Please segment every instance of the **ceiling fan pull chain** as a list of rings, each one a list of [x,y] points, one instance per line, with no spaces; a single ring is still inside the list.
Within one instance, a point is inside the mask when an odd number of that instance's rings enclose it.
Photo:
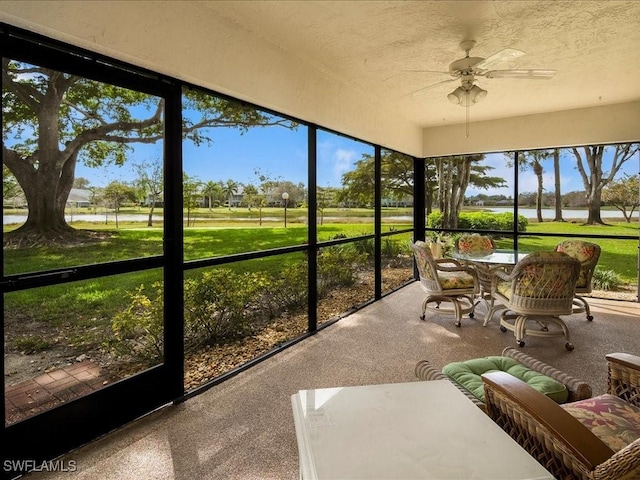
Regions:
[[[466,138],[469,138],[469,103],[467,103],[466,110]]]

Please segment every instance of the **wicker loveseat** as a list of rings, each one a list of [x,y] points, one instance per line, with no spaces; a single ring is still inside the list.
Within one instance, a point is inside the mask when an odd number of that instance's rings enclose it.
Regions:
[[[559,405],[540,394],[521,381],[503,372],[492,372],[483,375],[484,388],[487,414],[558,479],[601,480],[621,480],[640,479],[640,357],[621,353],[606,355],[608,366],[608,393],[587,400]]]

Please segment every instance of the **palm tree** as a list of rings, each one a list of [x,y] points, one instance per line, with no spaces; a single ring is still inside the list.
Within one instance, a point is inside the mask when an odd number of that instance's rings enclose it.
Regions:
[[[228,199],[228,207],[230,211],[231,209],[233,195],[236,191],[238,187],[238,183],[229,178],[224,186],[224,192]]]
[[[219,182],[209,181],[204,184],[202,191],[202,194],[206,196],[208,200],[208,206],[210,212],[215,198],[219,198],[223,193],[223,185]]]

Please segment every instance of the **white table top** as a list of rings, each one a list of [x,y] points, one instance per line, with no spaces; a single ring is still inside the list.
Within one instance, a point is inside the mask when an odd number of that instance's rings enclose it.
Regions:
[[[303,390],[291,396],[300,460],[300,476],[304,479],[483,479],[500,480],[537,479],[554,480],[548,472],[497,425],[447,380],[379,385]]]

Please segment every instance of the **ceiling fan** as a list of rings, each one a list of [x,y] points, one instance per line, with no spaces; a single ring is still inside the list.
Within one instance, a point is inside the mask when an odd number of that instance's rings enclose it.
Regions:
[[[468,138],[469,120],[469,107],[481,101],[487,96],[488,92],[476,84],[476,77],[484,77],[489,79],[498,78],[551,79],[557,71],[553,69],[493,69],[500,64],[526,54],[522,51],[510,48],[504,49],[486,58],[470,56],[470,52],[477,42],[473,40],[465,40],[460,43],[460,47],[467,54],[462,58],[450,63],[448,72],[436,72],[420,70],[411,70],[415,72],[445,73],[453,77],[427,86],[408,94],[412,95],[438,86],[447,83],[460,80],[461,84],[452,92],[446,96],[452,103],[466,108],[466,135]]]
[[[493,69],[499,64],[526,54],[522,51],[510,48],[504,49],[486,58],[470,56],[470,52],[477,42],[473,40],[466,40],[460,43],[460,48],[465,51],[466,56],[451,63],[447,72],[436,72],[420,70],[411,70],[415,72],[421,72],[442,73],[450,75],[452,78],[424,87],[411,93],[410,95],[433,88],[442,84],[460,80],[462,84],[448,95],[448,99],[454,104],[467,107],[479,102],[486,97],[488,92],[480,87],[475,83],[476,77],[501,78],[549,79],[555,75],[556,70],[550,69]]]

